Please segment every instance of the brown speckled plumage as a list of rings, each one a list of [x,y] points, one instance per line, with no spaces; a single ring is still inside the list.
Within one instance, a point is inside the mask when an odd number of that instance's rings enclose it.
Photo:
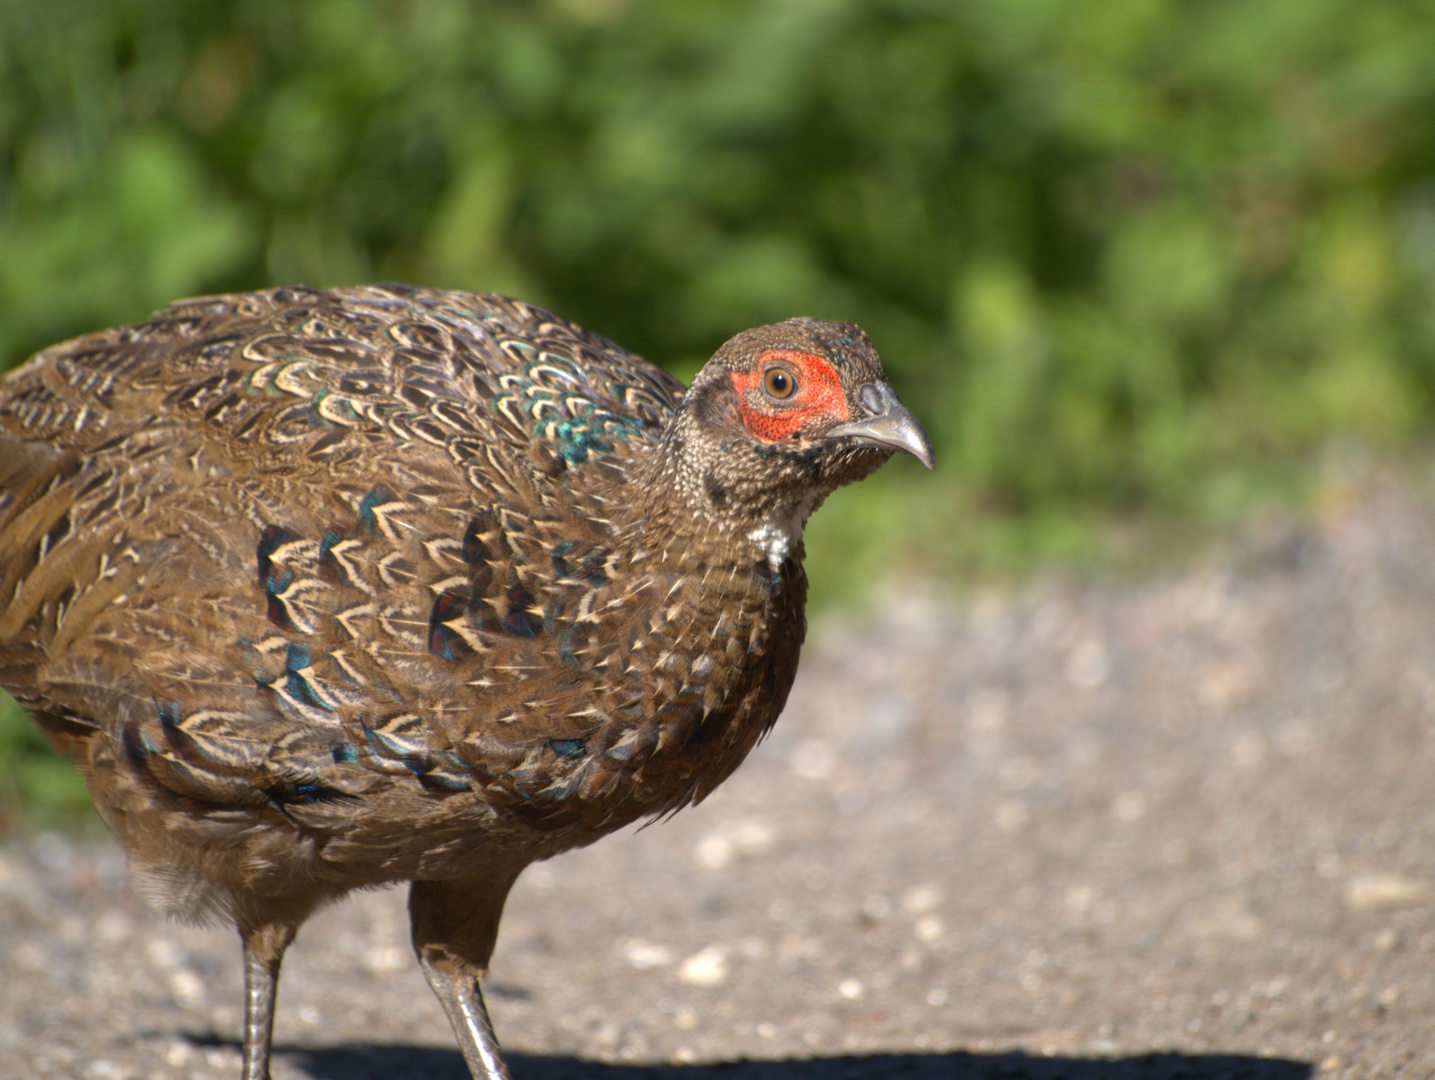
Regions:
[[[505,1076],[477,989],[509,887],[526,864],[702,798],[730,773],[779,715],[793,678],[804,628],[800,530],[807,516],[835,486],[864,477],[900,448],[931,461],[924,435],[891,394],[872,346],[856,327],[801,319],[748,331],[726,344],[687,390],[660,370],[544,310],[497,297],[380,286],[322,292],[296,288],[180,302],[143,324],[86,336],[42,352],[0,383],[0,681],[80,765],[100,813],[126,846],[140,887],[161,910],[180,917],[233,919],[245,939],[249,988],[245,1076],[266,1075],[274,981],[284,948],[313,908],[358,886],[410,880],[415,945],[476,1075]]]

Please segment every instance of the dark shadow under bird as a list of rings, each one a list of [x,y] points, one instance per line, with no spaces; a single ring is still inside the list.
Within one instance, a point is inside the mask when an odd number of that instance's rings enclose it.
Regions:
[[[798,319],[745,331],[722,346],[687,389],[656,367],[551,313],[510,299],[388,285],[328,291],[293,288],[180,302],[145,323],[86,336],[45,350],[0,382],[0,683],[80,767],[100,814],[126,847],[136,886],[159,911],[179,919],[232,921],[243,937],[246,977],[244,1080],[267,1077],[276,983],[283,951],[315,908],[357,887],[409,881],[413,946],[476,1078],[508,1076],[479,991],[508,891],[526,864],[702,799],[735,768],[783,709],[804,634],[803,524],[826,496],[905,450],[932,466],[929,440],[893,392],[868,338],[854,325]]]

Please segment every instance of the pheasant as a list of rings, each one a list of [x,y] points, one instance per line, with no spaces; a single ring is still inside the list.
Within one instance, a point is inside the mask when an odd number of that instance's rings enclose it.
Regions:
[[[479,992],[508,891],[525,865],[700,800],[733,771],[784,708],[805,631],[802,527],[826,496],[904,450],[933,467],[929,439],[892,390],[870,341],[857,326],[801,318],[744,331],[723,345],[687,388],[657,367],[538,307],[498,297],[389,285],[320,291],[297,287],[181,301],[143,323],[89,335],[42,351],[0,383],[0,682],[80,768],[100,815],[125,846],[137,891],[170,918],[234,923],[242,938],[246,991],[242,1077],[267,1078],[278,973],[285,950],[312,911],[356,888],[408,881],[413,947],[476,1079],[509,1076]]]

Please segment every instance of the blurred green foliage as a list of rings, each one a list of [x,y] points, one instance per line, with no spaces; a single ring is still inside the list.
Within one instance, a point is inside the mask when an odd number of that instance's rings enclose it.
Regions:
[[[29,831],[55,827],[99,833],[101,827],[79,775],[68,762],[54,755],[37,727],[24,716],[18,705],[4,693],[0,693],[0,836],[23,829]]]
[[[1340,430],[1383,445],[1427,432],[1435,399],[1435,10],[1426,5],[1339,0],[576,0],[462,2],[458,0],[0,0],[0,357],[8,363],[57,338],[142,316],[179,295],[297,281],[323,285],[389,278],[534,297],[649,356],[689,368],[739,327],[800,312],[861,321],[933,431],[946,486],[964,485],[993,507],[1029,511],[1058,502],[1198,510],[1229,488],[1223,469],[1301,452]]]
[[[934,478],[900,464],[879,484],[840,494],[811,536],[818,576],[873,580],[900,557],[925,569],[952,569],[975,552],[1071,553],[1088,542],[1084,522],[1137,509],[1191,520],[1230,517],[1268,480],[1335,436],[1399,451],[1431,433],[1435,397],[1435,7],[1376,0],[320,0],[0,0],[0,367],[64,336],[139,318],[176,296],[297,281],[324,285],[383,279],[522,294],[685,373],[739,327],[801,313],[859,321],[874,337],[904,398],[928,422],[941,467]]]

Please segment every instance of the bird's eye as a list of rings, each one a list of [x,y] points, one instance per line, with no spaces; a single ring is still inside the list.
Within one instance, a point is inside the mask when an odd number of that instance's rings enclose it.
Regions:
[[[780,367],[772,367],[767,370],[764,376],[764,388],[768,395],[777,399],[785,399],[791,397],[796,388],[796,381],[788,371]]]

